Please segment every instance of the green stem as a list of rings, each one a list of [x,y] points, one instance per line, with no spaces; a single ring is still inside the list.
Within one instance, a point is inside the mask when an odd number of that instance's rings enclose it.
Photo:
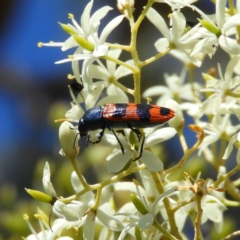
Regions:
[[[201,227],[200,229],[202,215],[203,211],[201,207],[201,202],[202,196],[200,196],[196,194],[197,211],[197,216],[195,222],[195,229],[194,227],[195,233],[194,240],[200,240],[204,239],[202,238]]]
[[[190,199],[186,201],[180,203],[175,207],[172,208],[172,211],[175,212],[181,208],[187,205],[188,204],[189,204],[196,201],[196,197],[195,196]]]
[[[138,171],[146,169],[145,163],[133,168],[132,166],[136,163],[132,162],[132,165],[126,170],[114,176],[109,179],[97,184],[91,185],[87,185],[86,188],[79,192],[67,198],[63,198],[59,199],[61,201],[65,203],[66,204],[71,202],[72,201],[77,199],[82,195],[87,192],[97,190],[100,188],[102,189],[102,188],[119,180]]]
[[[128,88],[123,85],[117,81],[116,81],[115,77],[113,80],[113,77],[110,81],[110,82],[120,89],[129,94],[134,95],[134,90]]]
[[[160,232],[162,232],[165,237],[167,237],[167,239],[172,240],[177,240],[179,239],[175,237],[171,234],[163,227],[155,220],[153,224],[153,226],[157,228]]]
[[[107,44],[109,48],[116,49],[120,49],[130,52],[130,50],[131,50],[129,46],[125,45],[118,44],[106,43]]]
[[[81,174],[79,170],[76,162],[76,158],[71,158],[70,161],[71,159],[71,163],[80,181],[84,188],[85,189],[86,187],[86,190],[89,186],[86,182],[82,175]]]
[[[135,72],[139,70],[137,69],[133,66],[126,63],[118,59],[112,57],[108,55],[107,55],[100,57],[106,60],[114,62],[125,67],[129,69],[134,73]]]
[[[238,172],[240,169],[240,164],[238,165],[232,169],[232,170],[227,173],[222,175],[214,182],[213,187],[215,188],[219,186],[219,184],[227,179]]]
[[[228,89],[225,93],[225,95],[232,96],[230,97],[240,98],[240,93],[236,93],[232,92],[229,90]]]
[[[183,240],[183,239],[178,230],[178,227],[177,227],[174,214],[175,214],[173,210],[172,211],[172,207],[168,198],[166,196],[163,200],[164,205],[166,212],[167,210],[168,219],[170,227],[170,233],[175,236],[178,238],[176,239],[182,240]]]
[[[157,54],[155,56],[148,59],[139,63],[139,67],[143,67],[153,62],[166,55],[170,50],[170,48],[166,48],[164,51]]]
[[[164,187],[161,181],[157,172],[154,172],[150,171],[150,172],[155,184],[155,186],[159,194],[162,194],[164,191]]]
[[[224,205],[234,207],[239,207],[240,206],[240,202],[238,201],[233,201],[225,199],[222,201]]]
[[[145,17],[149,9],[153,4],[155,1],[156,0],[149,0],[147,4],[140,15],[136,22],[134,27],[137,29],[138,29],[141,23]]]

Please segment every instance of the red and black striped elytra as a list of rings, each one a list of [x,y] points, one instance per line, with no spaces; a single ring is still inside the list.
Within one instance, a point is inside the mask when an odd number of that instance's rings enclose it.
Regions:
[[[120,103],[115,104],[106,104],[103,106],[97,106],[88,110],[79,121],[78,129],[81,137],[88,135],[87,145],[89,141],[89,137],[88,132],[100,129],[103,130],[98,134],[98,139],[95,143],[99,143],[104,135],[105,127],[112,131],[116,138],[121,148],[122,153],[124,153],[124,149],[113,128],[130,128],[140,139],[141,133],[137,128],[142,128],[153,127],[164,123],[171,119],[175,116],[175,112],[170,109],[154,105],[146,104],[138,104],[130,103],[126,104]],[[140,152],[140,156],[133,160],[136,160],[140,158],[142,154],[145,137],[144,137],[141,147]]]

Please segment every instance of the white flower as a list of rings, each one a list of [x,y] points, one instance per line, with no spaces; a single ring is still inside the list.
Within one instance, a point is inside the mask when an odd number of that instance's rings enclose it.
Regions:
[[[106,39],[113,29],[115,29],[120,22],[121,22],[124,17],[123,15],[117,17],[112,20],[103,30],[100,37],[98,37],[98,31],[100,24],[100,22],[112,8],[108,6],[105,6],[99,9],[90,17],[90,13],[93,5],[93,0],[86,5],[86,6],[82,14],[81,19],[81,24],[79,25],[71,14],[69,18],[72,20],[72,25],[70,24],[66,25],[70,28],[73,35],[77,35],[85,39],[94,45],[94,53],[93,55],[97,57],[105,55],[107,52],[107,47],[108,46],[104,45]],[[79,52],[84,50],[76,41],[72,35],[63,43],[57,43],[57,46],[62,46],[63,51],[67,50],[73,47],[78,47],[75,54],[79,54]],[[55,46],[56,44],[52,42],[48,44],[41,44],[44,46]]]
[[[239,132],[235,134],[231,137],[231,138],[227,147],[224,154],[223,159],[227,159],[230,155],[233,149],[233,146],[234,142],[240,142],[240,132]],[[236,158],[237,164],[240,164],[240,148],[238,148]]]
[[[73,225],[78,227],[83,225],[83,235],[84,239],[89,239],[89,240],[94,238],[94,224],[98,223],[105,226],[114,231],[120,231],[123,229],[123,225],[117,218],[113,216],[114,213],[110,206],[108,202],[114,192],[113,186],[109,185],[104,187],[102,191],[99,206],[96,212],[91,211],[91,207],[95,204],[96,199],[94,194],[92,192],[88,192],[80,196],[78,200],[75,200],[68,204],[65,204],[60,201],[56,201],[53,207],[53,212],[58,216],[67,220],[70,226]],[[72,185],[76,193],[78,193],[84,189],[76,173],[73,171],[71,178]]]
[[[197,122],[198,125],[203,128],[205,133],[209,135],[205,137],[202,143],[199,148],[199,155],[200,155],[204,148],[213,143],[219,140],[223,134],[224,135],[230,136],[234,133],[240,128],[240,125],[234,126],[232,124],[230,118],[230,114],[226,114],[225,116],[220,116],[219,114],[215,116],[214,116],[211,124],[209,123],[198,121]]]
[[[174,193],[176,190],[176,188],[172,188],[157,196],[156,197],[154,202],[148,201],[150,198],[145,190],[140,186],[135,186],[136,196],[132,196],[132,203],[128,203],[123,206],[119,211],[117,215],[119,215],[123,217],[122,221],[127,223],[120,235],[118,240],[123,240],[125,236],[129,233],[133,235],[132,229],[137,225],[140,230],[141,228],[144,239],[149,239],[149,234],[148,230],[152,227],[154,221],[159,210],[158,207],[160,201],[167,196]],[[124,191],[122,190],[129,191],[133,191],[132,185],[128,183],[121,183],[121,187],[124,187],[117,190]],[[151,233],[153,239],[159,239],[162,233],[157,230]],[[145,212],[145,214],[140,213],[136,208],[135,204],[140,205],[136,202],[141,202],[142,205],[141,210]]]
[[[240,47],[238,43],[238,39],[236,39],[237,33],[236,27],[240,25],[240,12],[234,15],[230,16],[226,11],[226,6],[227,0],[223,0],[221,1],[216,1],[216,14],[214,19],[212,20],[209,18],[204,18],[207,16],[202,15],[203,19],[207,21],[201,23],[207,28],[200,28],[199,35],[199,41],[194,48],[192,52],[192,55],[196,54],[197,52],[212,53],[215,51],[217,45],[220,45],[223,50],[232,55],[240,55]]]
[[[193,185],[189,180],[185,181],[171,182],[166,185],[165,189],[171,189],[174,185],[181,191],[176,193],[179,199],[175,200],[169,198],[173,208],[178,206],[179,202],[187,202],[191,199],[196,195],[202,195],[201,200],[201,209],[203,210],[201,220],[201,224],[203,224],[208,220],[213,221],[216,229],[219,233],[221,231],[223,224],[223,212],[227,209],[224,205],[219,198],[220,195],[215,194],[218,193],[222,193],[223,189],[217,188],[212,188],[211,184],[214,182],[210,179],[205,180],[201,179],[197,179]],[[197,208],[197,204],[195,199],[195,201],[183,206],[176,211],[174,216],[175,216],[176,223],[180,231],[183,229],[186,219],[192,211],[196,212]],[[165,219],[166,215],[163,211],[162,213]],[[162,205],[162,210],[166,211],[165,210]]]
[[[76,99],[73,93],[71,95],[73,99],[73,103],[71,103],[72,108],[65,114],[65,117],[70,121],[74,121],[78,123],[80,118],[82,117],[86,110],[87,110],[96,106],[97,102],[99,99],[103,91],[104,87],[104,83],[99,81],[94,83],[93,82],[92,89],[90,92],[84,87],[84,89],[78,95]],[[79,103],[83,103],[84,100],[84,107],[83,105]],[[101,99],[104,100],[105,98]]]
[[[200,66],[202,62],[197,58],[190,55],[191,52],[194,46],[198,41],[194,36],[199,28],[199,24],[192,28],[192,29],[185,33],[186,24],[186,20],[183,14],[178,10],[173,12],[171,18],[172,23],[172,27],[170,30],[161,15],[157,13],[157,11],[152,8],[150,8],[146,15],[147,17],[152,23],[161,33],[165,38],[161,38],[155,42],[155,46],[158,52],[162,52],[168,48],[171,49],[170,53],[179,52],[186,58],[195,65]]]
[[[105,88],[105,84],[103,81],[93,82],[90,92],[84,86],[84,89],[78,95],[76,99],[74,95],[71,91],[71,95],[73,99],[72,108],[67,112],[65,116],[69,121],[78,122],[81,117],[83,116],[86,111],[96,106],[97,105],[101,106],[107,103],[115,103],[119,102],[126,103],[128,102],[128,98],[125,92],[124,92],[120,89],[114,85],[110,85],[106,90]],[[84,101],[84,106],[79,103],[83,103],[83,99]],[[102,92],[105,91],[104,93]]]
[[[66,236],[60,236],[62,235],[62,231],[65,230],[69,229],[69,224],[66,220],[62,219],[58,219],[53,222],[50,229],[49,223],[44,220],[48,219],[45,217],[46,213],[45,213],[39,209],[38,208],[38,213],[34,215],[38,220],[39,225],[41,230],[39,233],[37,233],[29,221],[28,215],[24,214],[24,219],[25,219],[32,234],[25,238],[23,239],[30,240],[56,240],[74,240],[70,237]]]
[[[205,88],[200,91],[205,92],[213,92],[213,94],[206,100],[204,102],[202,106],[201,113],[200,115],[204,113],[211,113],[216,114],[220,112],[222,107],[226,109],[226,105],[222,106],[222,99],[224,98],[228,108],[229,112],[231,112],[231,108],[235,108],[235,104],[238,100],[234,97],[229,96],[229,92],[237,93],[239,89],[240,81],[240,77],[238,76],[233,77],[233,72],[235,67],[239,61],[240,60],[239,56],[236,56],[231,59],[228,64],[225,72],[224,77],[220,68],[219,66],[219,71],[221,79],[217,79],[213,78],[209,79],[206,80],[206,88]]]
[[[51,176],[50,167],[48,162],[46,162],[44,166],[43,175],[42,181],[45,192],[50,196],[55,197],[53,198],[57,198],[57,195],[55,190],[53,186],[50,177],[51,179]]]
[[[141,146],[143,139],[143,135],[139,144],[138,151],[136,151],[135,146],[132,146],[128,139],[129,139],[130,131],[129,129],[124,130],[126,138],[119,136],[118,137],[124,149],[124,154],[122,154],[119,143],[114,135],[105,134],[105,136],[100,144],[108,144],[108,145],[118,149],[113,151],[112,154],[107,157],[107,167],[109,172],[117,172],[123,169],[126,164],[130,161],[135,160],[139,155],[141,150]],[[158,143],[165,141],[171,138],[176,134],[175,128],[167,127],[159,129],[155,128],[145,128],[144,130],[145,136],[144,149]],[[151,152],[143,149],[141,160],[147,167],[151,171],[160,171],[163,169],[163,165],[160,159],[155,155]]]
[[[119,10],[119,11],[123,13],[128,17],[128,12],[126,11],[130,8],[133,13],[134,9],[135,0],[117,0],[117,7]]]
[[[169,75],[165,73],[164,76],[164,80],[166,84],[166,86],[156,86],[148,88],[143,94],[144,98],[148,97],[161,95],[161,97],[156,101],[156,105],[164,106],[167,100],[170,99],[178,100],[181,99],[187,101],[193,101],[195,97],[194,94],[198,94],[192,90],[197,91],[201,90],[201,85],[197,83],[189,84],[191,83],[184,83],[186,76],[186,69],[184,68],[179,76],[176,74]]]
[[[194,118],[197,118],[197,120],[200,116],[200,111],[202,104],[201,102],[196,103],[184,102],[185,103],[181,103],[180,108],[181,106],[181,109],[187,112],[187,114]]]
[[[64,51],[74,47],[77,47],[73,55],[69,58],[56,62],[57,64],[67,62],[72,62],[72,66],[73,72],[77,80],[80,82],[80,78],[78,60],[86,60],[85,67],[87,67],[90,65],[100,57],[106,55],[108,51],[108,47],[105,42],[110,33],[118,26],[125,16],[123,15],[118,16],[111,20],[102,31],[101,35],[98,37],[98,31],[100,24],[100,22],[112,8],[108,6],[103,7],[98,10],[90,17],[90,13],[93,5],[93,0],[86,5],[86,6],[81,17],[81,24],[79,25],[71,14],[69,15],[73,25],[69,24],[66,25],[67,30],[72,36],[68,38],[65,42],[59,43],[61,42],[56,43],[52,42],[48,43],[42,43],[39,45],[48,46],[58,46],[62,47],[62,51]],[[77,42],[77,38],[86,40],[86,45],[91,45],[91,51],[86,49]]]
[[[117,66],[116,62],[111,61],[107,60],[106,62],[106,66],[101,63],[100,61],[96,61],[97,64],[90,64],[89,63],[87,67],[84,66],[88,64],[84,61],[83,66],[83,71],[82,76],[84,83],[91,87],[92,85],[92,78],[96,79],[103,80],[106,87],[112,84],[113,83],[114,84],[121,78],[133,73],[132,72],[131,70],[121,65],[117,68]],[[122,51],[121,49],[110,49],[107,55],[115,59],[118,59]],[[129,60],[125,62],[125,63],[129,65],[133,65],[133,60]],[[117,102],[121,102],[120,100]]]

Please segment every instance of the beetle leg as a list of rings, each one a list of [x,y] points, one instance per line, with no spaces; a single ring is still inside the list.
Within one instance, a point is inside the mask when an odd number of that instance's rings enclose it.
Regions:
[[[115,132],[111,126],[107,127],[110,129],[108,130],[111,130],[116,138],[120,146],[122,152],[124,155],[124,148],[122,144],[117,136]]]
[[[144,143],[145,141],[145,135],[141,135],[143,136],[143,140],[140,148],[140,153],[138,157],[132,160],[135,161],[141,158],[142,156]]]
[[[105,128],[101,129],[103,130],[98,134],[98,140],[94,142],[91,143],[96,144],[100,142],[104,134]]]
[[[128,121],[127,124],[128,128],[129,128],[137,135],[139,142],[141,137],[142,136],[141,132],[137,129],[132,127],[130,123]]]

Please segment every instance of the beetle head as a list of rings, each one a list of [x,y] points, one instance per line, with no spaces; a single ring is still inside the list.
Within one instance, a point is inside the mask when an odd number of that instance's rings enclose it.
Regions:
[[[85,128],[86,128],[84,124],[84,121],[82,117],[79,121],[78,128],[80,136],[80,137],[87,136],[87,132]]]

